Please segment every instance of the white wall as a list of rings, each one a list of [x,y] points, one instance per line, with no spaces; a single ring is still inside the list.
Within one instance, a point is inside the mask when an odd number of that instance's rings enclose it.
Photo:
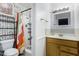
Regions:
[[[45,30],[47,26],[46,24],[48,24],[44,21],[45,20],[48,20],[49,22],[49,10],[50,4],[43,4],[45,3],[41,4],[43,3],[37,3],[39,4],[35,4],[35,11],[36,9],[35,13],[36,11],[35,20],[36,18],[35,22],[36,20],[35,27],[36,27],[35,30],[35,40],[36,38],[35,43],[35,55],[40,56],[41,56],[45,55],[45,42],[46,44],[45,40],[46,42],[45,35]],[[43,19],[45,19],[43,20],[40,19],[42,18]],[[48,26],[49,26],[50,25],[48,25]]]
[[[13,3],[13,15],[16,16],[16,13],[19,12],[23,11],[24,10],[32,7],[32,4],[30,3]]]
[[[75,21],[75,34],[79,36],[79,3],[76,3],[74,9]]]

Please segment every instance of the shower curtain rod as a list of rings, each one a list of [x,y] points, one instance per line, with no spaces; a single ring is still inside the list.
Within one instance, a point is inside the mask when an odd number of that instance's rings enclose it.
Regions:
[[[26,11],[31,10],[33,8],[29,8],[20,12],[21,13],[22,13]]]

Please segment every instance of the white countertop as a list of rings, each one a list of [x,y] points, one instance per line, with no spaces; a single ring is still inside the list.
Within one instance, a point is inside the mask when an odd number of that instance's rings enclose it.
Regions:
[[[64,36],[52,35],[46,35],[46,37],[55,38],[59,39],[68,40],[79,41],[79,37],[77,36]]]

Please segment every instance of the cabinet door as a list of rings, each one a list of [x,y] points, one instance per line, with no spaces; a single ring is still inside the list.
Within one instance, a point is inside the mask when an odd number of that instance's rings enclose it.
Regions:
[[[47,51],[46,55],[49,56],[58,56],[59,54],[59,50],[58,45],[54,44],[50,45],[47,46]]]

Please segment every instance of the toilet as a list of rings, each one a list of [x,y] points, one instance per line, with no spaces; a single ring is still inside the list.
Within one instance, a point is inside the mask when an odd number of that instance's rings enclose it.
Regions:
[[[18,56],[19,54],[17,49],[15,48],[11,48],[4,51],[4,56]]]
[[[8,40],[0,41],[0,51],[4,51],[4,56],[18,56],[19,54],[18,50],[15,48],[13,48],[14,40],[15,39],[12,39]]]

